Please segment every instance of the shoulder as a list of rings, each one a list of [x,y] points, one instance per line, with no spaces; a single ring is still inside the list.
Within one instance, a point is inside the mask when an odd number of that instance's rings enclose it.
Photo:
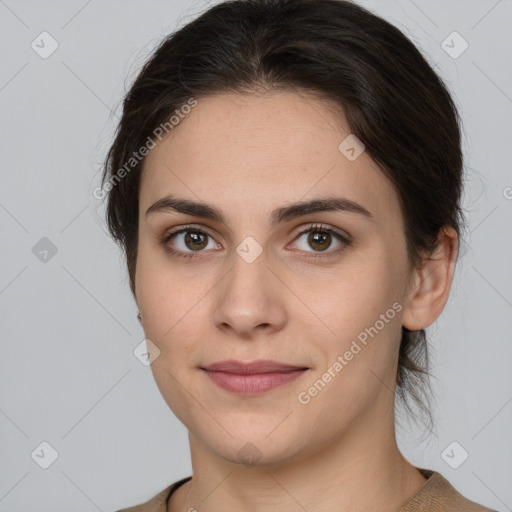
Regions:
[[[468,499],[455,489],[440,473],[433,471],[429,471],[430,476],[426,482],[410,500],[401,508],[399,512],[474,512],[497,512],[493,510]]]
[[[157,494],[147,501],[130,507],[121,509],[115,512],[165,512],[166,508],[166,499],[172,486],[168,486]]]
[[[167,499],[179,486],[191,479],[191,477],[186,477],[168,486],[146,501],[130,507],[117,510],[116,512],[166,512],[167,508]]]

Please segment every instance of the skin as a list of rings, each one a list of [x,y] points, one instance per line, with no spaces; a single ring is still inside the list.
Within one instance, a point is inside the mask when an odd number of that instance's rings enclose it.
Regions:
[[[458,246],[454,230],[441,230],[438,248],[419,271],[408,267],[402,216],[396,192],[366,151],[350,162],[337,147],[350,133],[345,118],[318,100],[292,91],[250,95],[224,94],[201,99],[188,116],[146,156],[140,192],[138,257],[135,276],[136,298],[146,336],[160,352],[150,367],[165,402],[188,429],[194,478],[175,492],[167,505],[170,512],[194,509],[201,511],[287,511],[398,510],[427,480],[402,456],[396,444],[393,409],[401,325],[413,330],[429,327],[441,313],[449,296]],[[199,367],[226,359],[251,360],[268,359],[310,368],[296,380],[257,396],[238,395],[218,388]],[[277,207],[336,194],[366,207],[373,219],[351,212],[317,212],[269,227],[269,213]],[[403,307],[306,406],[298,402],[298,393],[309,389],[349,348],[359,333],[371,326],[398,301]],[[145,214],[148,208],[167,194],[213,205],[225,214],[226,223],[170,211]],[[199,250],[181,233],[166,244],[196,257],[191,259],[170,255],[160,242],[166,233],[192,223],[209,234]],[[318,246],[308,241],[308,234],[298,235],[316,222],[352,237],[350,246],[330,236]],[[235,251],[248,235],[255,239],[263,252],[250,264]],[[254,465],[244,464],[237,454],[247,442],[256,446],[260,457]]]

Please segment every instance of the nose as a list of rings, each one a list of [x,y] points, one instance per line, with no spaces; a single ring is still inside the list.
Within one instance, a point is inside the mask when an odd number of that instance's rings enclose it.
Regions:
[[[254,339],[260,331],[265,331],[269,334],[281,330],[285,325],[287,318],[287,310],[285,306],[285,288],[278,277],[275,269],[271,269],[264,250],[255,260],[249,263],[237,254],[234,258],[233,266],[214,291],[213,304],[214,309],[213,318],[216,327],[237,338]]]

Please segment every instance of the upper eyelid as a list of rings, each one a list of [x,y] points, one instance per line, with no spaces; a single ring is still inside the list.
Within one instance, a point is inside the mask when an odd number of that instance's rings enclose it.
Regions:
[[[216,238],[212,234],[208,232],[205,228],[197,226],[191,225],[184,225],[184,226],[173,229],[169,231],[164,234],[163,238],[168,239],[173,236],[187,231],[192,232],[199,232],[204,234],[212,238]]]

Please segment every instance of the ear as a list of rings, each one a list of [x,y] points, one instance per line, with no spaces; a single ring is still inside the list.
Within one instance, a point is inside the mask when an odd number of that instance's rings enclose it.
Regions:
[[[440,231],[436,248],[430,256],[425,258],[421,269],[414,270],[413,285],[407,299],[402,320],[402,325],[412,331],[421,330],[431,325],[439,316],[444,308],[449,296],[458,252],[459,241],[455,229],[445,225]]]

